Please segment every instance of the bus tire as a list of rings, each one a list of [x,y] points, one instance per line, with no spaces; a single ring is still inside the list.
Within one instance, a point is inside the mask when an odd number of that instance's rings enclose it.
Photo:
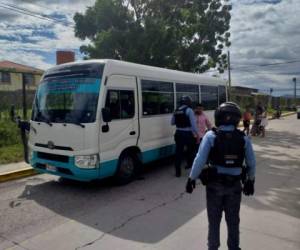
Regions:
[[[115,178],[115,183],[118,185],[123,185],[127,184],[133,180],[138,166],[138,161],[136,155],[133,155],[135,154],[128,152],[124,152],[120,157],[118,162],[118,166],[116,174],[114,180]]]

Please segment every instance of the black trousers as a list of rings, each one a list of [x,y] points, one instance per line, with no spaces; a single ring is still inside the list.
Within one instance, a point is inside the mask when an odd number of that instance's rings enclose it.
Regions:
[[[188,167],[192,167],[193,162],[195,155],[195,145],[196,141],[191,131],[179,131],[177,130],[174,137],[175,139],[176,147],[175,166],[176,175],[181,175],[181,166],[182,160],[184,156],[184,149],[186,146],[187,150],[187,161]]]
[[[225,214],[225,218],[227,226],[227,245],[229,250],[240,250],[239,243],[239,228],[240,218],[239,216],[241,200],[241,192],[242,190],[240,181],[236,181],[235,183],[229,186],[222,183],[218,182],[209,183],[206,188],[207,208],[207,212],[209,225],[208,240],[208,250],[218,250],[220,245],[220,225],[223,211]]]

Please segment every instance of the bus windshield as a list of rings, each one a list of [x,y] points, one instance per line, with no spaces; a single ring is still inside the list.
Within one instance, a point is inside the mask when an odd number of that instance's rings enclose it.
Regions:
[[[36,94],[33,108],[32,121],[52,123],[90,123],[95,122],[97,110],[98,99],[103,69],[104,65],[96,64],[73,65],[73,67],[58,67],[58,69],[48,71],[40,84]]]

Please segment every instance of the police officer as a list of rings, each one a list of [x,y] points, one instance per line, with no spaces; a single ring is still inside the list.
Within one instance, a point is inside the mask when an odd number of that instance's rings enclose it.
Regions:
[[[217,129],[207,132],[203,139],[196,157],[194,161],[190,175],[186,185],[186,191],[191,194],[195,186],[195,180],[199,177],[206,186],[207,212],[209,225],[208,236],[208,250],[217,250],[220,245],[220,224],[223,212],[224,210],[228,233],[227,245],[229,250],[240,250],[239,245],[239,224],[240,220],[239,215],[242,191],[247,195],[254,195],[254,185],[256,162],[251,142],[247,136],[237,128],[241,118],[241,112],[239,106],[231,102],[227,102],[220,105],[215,112],[215,122]],[[209,167],[203,168],[208,161]],[[244,160],[247,166],[242,168]],[[243,188],[240,180],[243,179]],[[243,177],[245,172],[245,178]]]
[[[180,107],[176,109],[172,117],[171,124],[176,126],[176,131],[174,136],[176,145],[175,168],[175,173],[176,177],[181,177],[181,164],[183,156],[185,145],[187,148],[187,168],[191,168],[194,158],[195,154],[194,152],[194,148],[198,134],[197,130],[195,117],[194,112],[191,107],[192,103],[192,100],[190,96],[182,96],[180,100]]]

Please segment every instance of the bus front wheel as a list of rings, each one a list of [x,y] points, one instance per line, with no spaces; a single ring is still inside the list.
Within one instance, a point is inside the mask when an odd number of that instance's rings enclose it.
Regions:
[[[125,153],[121,155],[119,159],[117,172],[115,176],[115,178],[116,184],[120,185],[124,185],[127,184],[132,181],[135,175],[137,168],[138,163],[137,158],[134,154],[129,153]]]

